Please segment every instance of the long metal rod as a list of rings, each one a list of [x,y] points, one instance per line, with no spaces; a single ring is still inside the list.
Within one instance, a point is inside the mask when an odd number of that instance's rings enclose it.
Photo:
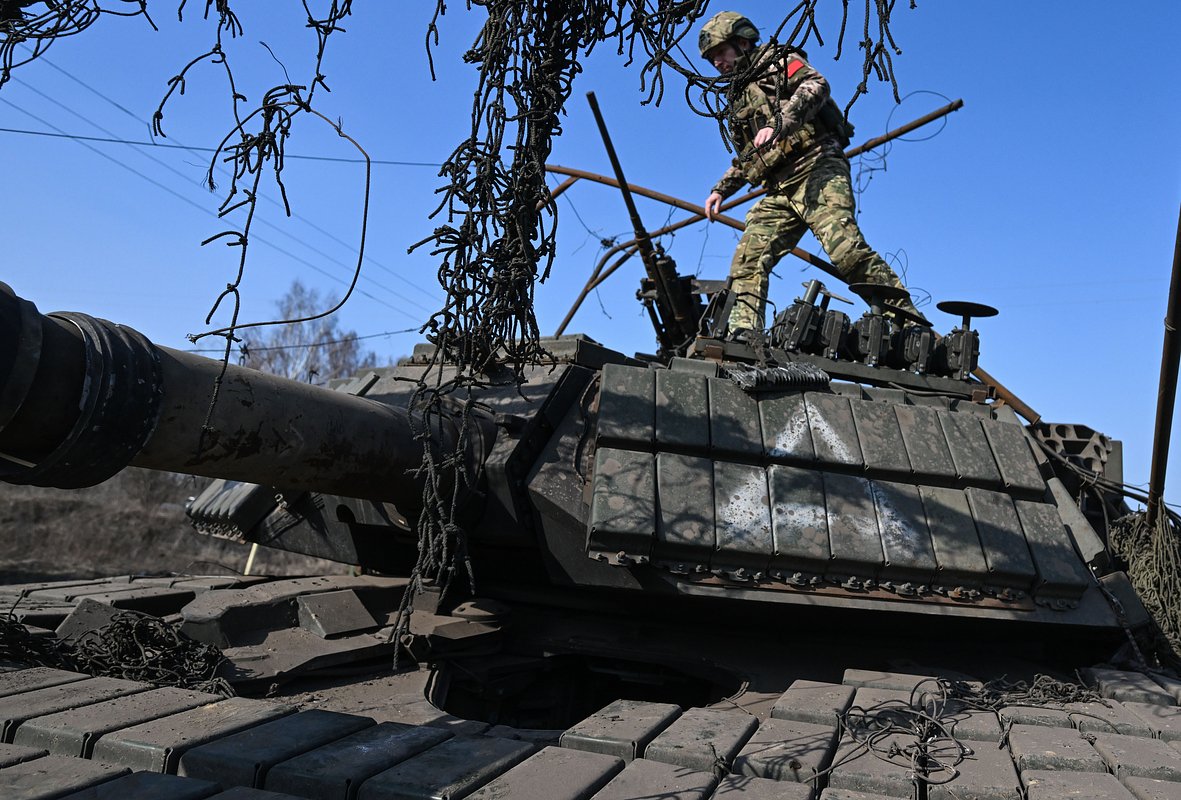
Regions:
[[[589,278],[555,332],[554,336],[561,336],[588,295],[636,252],[637,241],[633,239],[621,244],[617,244],[603,254]],[[633,193],[695,213],[693,215],[650,232],[652,238],[660,237],[695,223],[705,218],[698,212],[699,207],[688,201],[635,184],[628,184]],[[551,198],[557,197],[580,179],[618,188],[618,181],[608,176],[554,164],[546,164],[547,172],[569,177],[551,192]],[[791,254],[831,273],[835,267],[822,259],[799,248],[793,248]],[[755,191],[729,200],[721,206],[722,212],[741,205],[758,196]],[[722,214],[714,216],[715,221],[740,231],[746,227],[741,220]],[[615,255],[626,249],[626,254],[604,272],[604,265]]]
[[[614,172],[628,212],[633,229],[637,231],[637,245],[643,257],[648,260],[653,254],[651,238],[646,232],[636,206],[629,186],[623,173],[622,168],[608,131],[594,92],[587,92],[587,99],[595,119],[609,159]]]
[[[957,99],[948,104],[884,134],[878,137],[872,138],[846,152],[846,156],[851,158],[873,149],[913,131],[962,108],[964,104],[963,99]]]
[[[637,250],[637,240],[633,239],[615,245],[605,252],[555,332],[554,336],[561,336],[588,295],[628,260]],[[682,208],[696,209],[692,203],[632,184],[631,188],[635,193]],[[798,258],[831,274],[836,275],[835,266],[813,254],[796,247],[789,252]],[[700,213],[693,215],[650,232],[650,238],[657,238],[705,219]],[[713,220],[740,231],[745,229],[744,223],[732,217],[720,214],[715,216]],[[726,210],[742,204],[758,195],[755,191],[725,202],[720,209]],[[609,177],[587,173],[577,176],[615,187],[618,183]],[[548,164],[546,170],[560,174],[571,174],[582,171]],[[626,251],[625,255],[604,270],[606,264],[614,255]],[[563,182],[559,188],[566,186],[568,182]]]
[[[871,139],[845,152],[846,158],[852,158],[862,154],[900,137],[962,108],[964,103],[962,99],[958,99],[923,116],[890,131],[882,135]],[[750,199],[760,197],[766,193],[766,189],[758,188],[749,193],[746,197]]]
[[[809,252],[793,248],[792,253],[802,260],[825,271],[829,274],[837,276],[838,272],[835,266]],[[621,266],[626,259],[621,259],[592,280],[590,289],[596,288],[604,282],[617,269]],[[634,240],[613,246],[605,255],[604,261],[612,255],[622,251],[628,251],[629,256],[634,252],[636,243]],[[675,223],[652,232],[653,238],[676,229]]]
[[[1149,525],[1154,523],[1163,501],[1163,490],[1167,469],[1167,463],[1176,395],[1179,359],[1181,359],[1181,336],[1178,331],[1181,313],[1181,212],[1179,217],[1166,318],[1158,392],[1158,398],[1150,474],[1147,514]]]
[[[846,151],[847,158],[860,155],[945,116],[963,107],[963,99],[958,99],[944,106]],[[633,248],[639,243],[636,239],[615,246],[610,253],[604,255],[555,332],[556,337],[562,335],[590,292],[626,261],[626,256],[602,274],[603,266],[614,253]],[[690,202],[632,184],[630,188],[633,193],[691,212],[691,216],[651,233],[651,237],[663,235],[705,219],[702,207]],[[605,184],[619,186],[617,182],[605,176],[562,166],[546,164],[547,172],[582,178]],[[793,248],[791,254],[831,274],[836,275],[835,266],[800,248]],[[722,204],[722,210],[728,210],[762,196],[767,190],[759,188]],[[745,223],[728,216],[718,215],[714,220],[740,231],[745,230]]]
[[[636,239],[614,245],[600,259],[587,282],[555,332],[555,336],[561,336],[588,295],[626,262],[638,249]],[[924,126],[962,108],[964,104],[962,98],[957,100],[846,151],[846,156],[850,158],[862,154]],[[650,237],[655,238],[688,226],[704,219],[697,206],[688,201],[630,183],[630,189],[633,193],[692,212],[690,216],[651,232]],[[1014,411],[1031,423],[1040,422],[1040,414],[982,368],[978,368],[972,373],[982,382],[993,387],[998,397],[1005,401]],[[585,179],[602,184],[618,187],[618,182],[610,177],[560,165],[546,164],[547,171],[574,179]],[[794,247],[792,254],[830,273],[835,269],[831,264],[806,251]],[[765,194],[765,190],[760,188],[725,202],[720,208],[724,211],[739,206]],[[715,220],[738,230],[745,230],[745,225],[732,217],[719,214]],[[607,268],[606,263],[615,255],[623,252],[622,256]],[[559,185],[559,190],[565,190],[573,182],[568,180]]]
[[[704,218],[701,214],[702,208],[698,204],[632,183],[628,183],[631,194],[648,198],[698,215],[698,219]],[[579,169],[556,164],[546,164],[546,172],[583,179],[619,189],[619,182],[612,177]],[[738,230],[744,230],[744,225],[742,221],[732,217],[716,217],[714,219]],[[731,208],[754,197],[753,191],[724,205],[722,209]]]
[[[666,325],[671,326],[668,315],[676,321],[678,331],[689,323],[690,312],[673,284],[674,279],[665,268],[658,266],[657,255],[650,236],[646,230],[640,217],[596,98],[594,92],[587,92],[587,98],[601,135],[603,142],[630,216],[633,229],[636,234],[636,245],[643,259],[648,278],[657,287],[657,302],[663,322],[655,325],[662,349],[669,349],[675,343],[669,340],[669,334]]]
[[[576,312],[590,292],[606,281],[612,274],[625,264],[628,259],[637,252],[637,243],[634,239],[627,242],[616,244],[604,253],[587,283],[580,292],[571,308],[558,327],[554,335],[561,336]],[[790,252],[802,260],[831,274],[836,275],[836,269],[834,265],[804,250],[794,248]],[[650,234],[653,238],[668,234],[697,220],[688,219],[660,228]],[[622,256],[608,267],[604,267],[609,259],[622,252]]]
[[[1019,398],[1010,390],[982,368],[978,367],[971,373],[983,383],[992,387],[997,397],[1001,399],[1017,413],[1031,423],[1036,423],[1040,421],[1041,415]]]

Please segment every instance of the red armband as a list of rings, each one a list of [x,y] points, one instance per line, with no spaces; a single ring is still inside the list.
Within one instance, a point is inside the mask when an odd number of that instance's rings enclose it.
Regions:
[[[799,60],[792,60],[787,67],[786,73],[788,78],[793,77],[796,72],[804,66],[803,62]]]

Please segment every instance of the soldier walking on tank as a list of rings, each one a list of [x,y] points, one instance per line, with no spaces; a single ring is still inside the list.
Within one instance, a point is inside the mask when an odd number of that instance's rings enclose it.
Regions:
[[[774,265],[792,249],[810,228],[836,267],[836,276],[845,282],[904,286],[889,265],[867,244],[856,222],[848,159],[843,154],[853,130],[830,95],[829,82],[804,59],[802,52],[772,44],[757,46],[759,34],[751,21],[737,12],[722,11],[706,22],[699,36],[699,51],[724,76],[737,76],[727,91],[729,128],[738,156],[713,188],[704,205],[707,218],[714,219],[723,201],[747,183],[765,186],[768,193],[751,208],[730,269],[731,289],[736,298],[729,320],[730,334],[763,329],[769,277]],[[908,297],[894,304],[926,322]]]

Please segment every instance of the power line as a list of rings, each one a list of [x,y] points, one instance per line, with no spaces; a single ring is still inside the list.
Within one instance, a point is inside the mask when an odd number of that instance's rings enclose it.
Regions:
[[[185,196],[157,180],[94,147],[85,141],[79,141],[80,144],[105,159],[136,175],[142,179],[198,210],[216,219],[220,219],[215,212]],[[346,281],[307,260],[295,255],[264,238],[255,237],[251,240],[261,243],[287,257],[310,268],[343,285],[347,285]],[[0,96],[0,101],[17,111],[30,117],[49,128],[56,129],[56,126],[32,113],[15,105],[5,97]],[[359,288],[358,293],[405,316],[413,318],[408,312]]]
[[[133,146],[166,149],[175,149],[196,152],[214,153],[221,152],[217,148],[199,147],[157,142],[129,140],[111,137],[100,137],[32,130],[0,127],[0,132],[105,143],[129,145]],[[286,152],[283,157],[288,159],[359,164],[365,164],[365,159],[291,154]],[[441,167],[441,163],[385,160],[374,159],[370,161],[373,165],[394,166]],[[32,89],[28,84],[24,83],[25,87]]]
[[[39,62],[50,67],[114,107],[139,124],[148,125],[140,117],[123,105],[44,56],[40,56]],[[365,263],[372,264],[430,300],[433,304],[438,302],[438,298],[370,255],[365,258]],[[292,216],[338,244],[355,253],[356,249],[355,244],[348,242],[297,212],[292,212]],[[209,152],[217,152],[210,148],[193,148],[186,146],[174,137],[175,145],[168,145],[156,142],[146,143],[127,143],[142,146],[153,146]],[[384,165],[407,166],[427,166],[440,167],[441,164],[422,162],[406,162],[383,160],[369,162]],[[365,163],[364,159],[348,159],[298,155],[290,157],[299,159]],[[273,198],[263,197],[273,204],[279,205]],[[228,172],[222,167],[223,174]],[[29,132],[36,135],[40,132]]]
[[[258,222],[313,252],[329,262],[334,263],[350,273],[355,269],[355,264],[347,264],[309,243],[269,220],[259,217]],[[25,82],[19,78],[13,78],[15,82],[88,124],[105,133],[113,135],[112,132],[82,114]],[[375,280],[370,275],[361,275],[367,282],[403,301],[429,314],[432,310]],[[166,162],[152,155],[144,153],[145,157],[187,182],[191,178]],[[279,203],[272,198],[265,197],[271,204],[281,208]]]
[[[379,333],[346,337],[339,339],[287,345],[257,346],[247,346],[248,350],[253,352],[272,351],[318,347],[410,333],[418,333],[420,328],[409,328],[404,330],[388,331]],[[225,353],[225,347],[217,348],[200,348],[186,349],[185,352],[198,353]]]
[[[116,108],[140,124],[147,124],[136,113],[55,63],[44,56],[39,56],[39,63],[47,65]],[[155,142],[134,142],[115,139],[103,139],[83,137],[93,141],[98,141],[175,149],[181,149],[199,152],[219,152],[213,148],[190,147],[179,144],[166,144]],[[351,163],[366,163],[364,159],[355,159],[318,156],[310,156],[285,154],[285,158]],[[442,167],[442,163],[371,160],[372,164],[404,166]],[[0,129],[6,132],[52,136],[56,134],[34,131]],[[31,53],[32,47],[25,46]]]
[[[579,222],[590,237],[601,238],[597,232],[591,230],[581,215],[568,194],[563,193],[562,197],[567,203]]]
[[[140,142],[110,137],[99,137],[65,133],[60,130],[53,132],[0,127],[0,132],[31,135],[72,140],[82,143],[91,142],[174,149],[198,152],[218,152],[213,148],[205,148],[149,142]],[[417,291],[428,299],[433,301],[438,299],[416,284],[370,256],[366,256],[365,262],[370,263]],[[337,243],[355,250],[355,246],[345,241],[294,211],[291,215]],[[398,292],[374,281],[371,277],[365,276],[367,280],[422,310],[430,312],[430,309]],[[297,241],[320,255],[340,263],[335,259],[278,227],[262,219],[263,224],[269,225],[284,235]],[[299,156],[285,155],[285,158],[303,158],[311,160],[356,162],[359,160],[313,156]],[[373,164],[438,166],[416,162],[374,161]],[[187,179],[187,177],[161,162],[156,161],[163,166]],[[17,110],[32,116],[30,113],[10,103]],[[26,87],[39,94],[36,89],[25,84]],[[44,124],[49,124],[38,118],[33,117]]]
[[[40,56],[38,63],[46,65],[52,68],[106,101],[117,108],[130,117],[138,122],[143,123],[136,114],[119,103],[101,92],[43,56]],[[33,48],[25,45],[27,51],[32,52]]]

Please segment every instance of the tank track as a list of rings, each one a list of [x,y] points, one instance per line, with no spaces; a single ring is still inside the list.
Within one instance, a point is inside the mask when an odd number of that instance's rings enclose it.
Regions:
[[[794,800],[872,800],[876,798],[1057,798],[1085,792],[1087,797],[1153,800],[1181,797],[1181,683],[1160,674],[1095,667],[1079,673],[1091,690],[1059,684],[984,708],[988,684],[960,677],[845,669],[840,683],[796,679],[762,704],[720,703],[708,708],[629,700],[616,701],[565,730],[536,731],[457,718],[434,707],[426,698],[429,674],[425,668],[356,682],[346,694],[314,690],[278,700],[216,695],[48,667],[0,664],[0,796],[9,800],[61,798],[224,798],[471,798],[624,799],[788,798]],[[218,598],[291,596],[324,600],[351,580],[363,596],[365,578],[266,580],[217,577],[125,578],[2,587],[13,614],[38,636],[78,615],[84,599],[152,611],[179,623],[178,611],[202,594],[206,608]]]

